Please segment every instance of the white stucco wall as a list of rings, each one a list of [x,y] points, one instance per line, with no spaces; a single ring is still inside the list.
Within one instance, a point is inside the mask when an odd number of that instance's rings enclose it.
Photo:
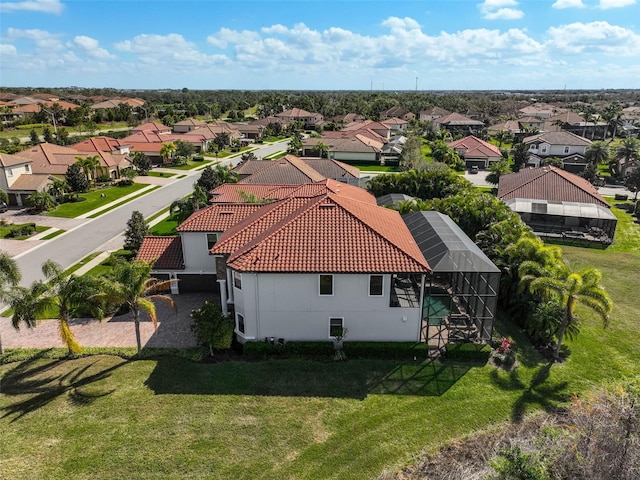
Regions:
[[[561,157],[577,153],[578,154],[584,155],[587,146],[565,145],[551,145],[547,143],[540,143],[537,148],[529,149],[528,151],[535,154],[545,156],[557,156]],[[569,147],[567,152],[565,151],[565,147]]]
[[[30,174],[32,173],[30,165],[28,164],[19,164],[13,166],[3,167],[4,175],[0,175],[0,186],[5,190],[11,186],[22,174]],[[28,165],[29,165],[29,169],[27,172],[26,167]]]
[[[216,274],[215,261],[215,257],[209,254],[207,249],[206,234],[203,232],[188,232],[181,234],[185,268],[185,272],[189,272],[193,271]]]
[[[335,274],[333,280],[333,296],[319,296],[319,274],[264,274],[242,273],[242,290],[234,287],[235,311],[243,315],[245,322],[245,340],[262,340],[266,337],[275,337],[290,340],[323,341],[329,340],[329,317],[342,317],[344,327],[348,329],[347,340],[356,341],[418,341],[420,328],[420,308],[390,308],[390,275],[384,275],[383,296],[369,297],[369,274]]]

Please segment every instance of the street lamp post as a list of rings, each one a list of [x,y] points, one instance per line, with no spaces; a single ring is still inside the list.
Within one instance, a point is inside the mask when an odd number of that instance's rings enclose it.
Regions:
[[[41,106],[41,110],[42,110],[47,113],[50,114],[53,122],[54,130],[54,132],[57,136],[57,125],[56,121],[55,116],[52,112],[46,109]]]

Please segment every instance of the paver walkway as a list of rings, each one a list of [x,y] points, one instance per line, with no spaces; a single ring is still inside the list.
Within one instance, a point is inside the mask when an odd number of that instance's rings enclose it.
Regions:
[[[202,306],[206,300],[219,303],[214,294],[195,293],[172,296],[177,305],[177,313],[173,312],[169,307],[162,303],[157,303],[158,329],[154,331],[153,324],[146,315],[142,313],[140,328],[143,345],[148,347],[185,348],[195,346],[197,342],[191,330],[192,321],[190,317],[191,311]],[[71,329],[80,345],[84,347],[136,347],[134,323],[129,313],[115,317],[107,318],[101,322],[91,319],[75,319],[71,321]],[[13,328],[9,318],[0,317],[0,333],[4,348],[41,348],[64,347],[58,333],[58,322],[54,320],[41,320],[33,330],[23,327],[18,331]]]

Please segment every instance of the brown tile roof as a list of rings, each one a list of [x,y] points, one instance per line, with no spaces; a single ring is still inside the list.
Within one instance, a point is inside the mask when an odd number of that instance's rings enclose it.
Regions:
[[[67,147],[46,143],[42,143],[31,147],[21,152],[21,156],[32,160],[32,169],[34,173],[62,174],[66,173],[68,166],[76,162],[78,157],[87,157],[89,152],[83,152]],[[125,167],[130,165],[125,155],[118,155],[107,152],[95,152],[99,158],[101,166],[112,167],[118,166]]]
[[[158,122],[149,122],[144,124],[143,124],[133,128],[131,132],[140,132],[149,131],[159,133],[171,133],[171,128]]]
[[[177,133],[164,133],[147,130],[145,131],[138,131],[122,139],[121,142],[128,143],[157,143],[172,142],[179,140],[197,145],[201,145],[206,139],[204,135],[199,134]]]
[[[591,141],[578,135],[565,131],[558,131],[556,132],[546,132],[524,138],[522,142],[527,144],[532,143],[547,143],[551,145],[587,146],[591,144]]]
[[[208,207],[195,212],[175,230],[179,232],[224,232],[261,208],[264,204],[248,204],[244,203],[230,204],[217,203]]]
[[[608,207],[608,203],[602,198],[593,185],[583,178],[556,167],[549,166],[541,168],[529,168],[500,177],[498,191],[498,199],[507,200],[516,198],[585,203],[592,203]]]
[[[13,166],[32,162],[32,160],[28,158],[21,156],[17,154],[9,154],[0,152],[0,164],[4,167],[9,167]]]
[[[294,191],[300,186],[296,185],[275,185],[239,184],[223,184],[210,192],[212,196],[211,203],[240,203],[244,202],[243,198],[240,194],[241,191],[245,194],[254,196],[259,200],[263,200],[267,199],[276,200],[288,197]]]
[[[344,163],[333,159],[309,158],[302,158],[303,163],[304,162],[326,178],[334,179],[347,178],[358,179],[360,175],[360,170],[356,167]]]
[[[39,174],[35,173],[33,174],[21,174],[8,189],[8,192],[29,191],[43,191],[46,186],[51,183],[51,176],[47,174]]]
[[[439,107],[432,107],[424,110],[420,111],[420,115],[431,116],[438,115],[441,117],[451,114],[451,112]]]
[[[250,183],[260,184],[297,185],[321,181],[326,178],[295,155],[287,155],[279,159],[270,161],[271,166],[268,168],[262,168],[256,171],[248,177],[242,179],[239,183],[245,184]]]
[[[186,119],[181,121],[174,124],[174,126],[178,125],[179,126],[184,126],[182,125],[191,126],[199,126],[204,125],[207,123],[206,122],[196,119],[192,118],[188,118]]]
[[[427,272],[430,268],[398,212],[378,206],[374,203],[364,202],[336,193],[330,193],[310,198],[291,197],[266,205],[258,212],[224,233],[211,252],[219,254],[230,254],[227,264],[232,268],[242,271],[263,272],[342,272],[347,273],[382,272]]]
[[[15,113],[37,113],[41,111],[41,105],[35,103],[33,104],[28,104],[16,106],[16,107],[11,110]]]
[[[463,154],[465,158],[498,157],[502,157],[502,155],[499,148],[474,136],[468,136],[450,143],[449,145],[452,149],[459,150],[466,150]]]
[[[276,114],[277,117],[287,117],[300,118],[313,117],[319,114],[315,113],[312,113],[302,109],[298,108],[294,108],[287,110],[280,113]]]
[[[434,122],[441,125],[458,126],[468,125],[479,126],[484,125],[482,121],[474,120],[458,113],[454,112],[446,116],[438,118]]]
[[[181,237],[177,236],[148,236],[143,239],[142,244],[136,256],[136,260],[143,260],[149,262],[155,261],[153,265],[154,270],[159,269],[168,269],[173,270],[184,269],[184,264]]]
[[[41,103],[46,106],[44,107],[50,108],[55,104],[59,105],[63,110],[74,110],[78,108],[80,108],[80,106],[76,104],[64,101],[45,101]]]

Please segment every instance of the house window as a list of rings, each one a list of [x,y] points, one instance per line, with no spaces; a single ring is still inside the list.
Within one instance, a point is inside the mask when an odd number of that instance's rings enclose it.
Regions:
[[[242,274],[239,272],[234,271],[233,274],[233,282],[235,287],[239,289],[242,289]]]
[[[207,246],[207,250],[211,250],[213,247],[217,242],[218,238],[218,234],[216,233],[207,233],[206,236]]]
[[[333,295],[333,275],[327,274],[321,274],[319,277],[319,295],[325,295],[329,296]]]
[[[569,146],[565,146],[564,149],[564,153],[567,154],[569,153],[570,149],[570,147]]]
[[[24,165],[25,172],[28,172],[26,173],[30,172],[30,166],[27,164]]]
[[[547,151],[547,147],[546,145],[541,147],[541,151],[542,153],[546,153]]]
[[[369,280],[369,296],[383,296],[383,275],[370,275]]]
[[[242,334],[245,334],[245,325],[244,316],[238,313],[236,315],[237,327],[237,331]]]
[[[11,168],[6,168],[6,172],[8,177],[14,176],[13,175],[13,173]]]
[[[343,318],[336,317],[338,318],[329,318],[329,337],[338,337],[343,335],[344,329],[343,322],[344,324]]]

